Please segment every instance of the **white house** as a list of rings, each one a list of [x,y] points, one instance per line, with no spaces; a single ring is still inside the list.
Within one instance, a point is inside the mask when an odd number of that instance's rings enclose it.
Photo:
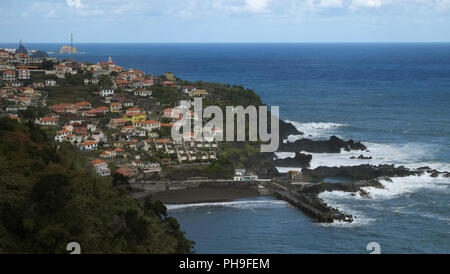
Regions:
[[[87,140],[89,141],[85,141],[80,145],[80,149],[85,151],[89,151],[96,150],[98,147],[98,143],[97,141]]]
[[[57,82],[54,80],[45,80],[45,86],[56,86]]]
[[[133,126],[136,128],[142,128],[148,131],[153,131],[151,130],[157,129],[161,127],[161,123],[158,121],[152,120],[149,120],[145,121],[137,121],[133,123]]]
[[[63,129],[59,131],[58,131],[55,137],[55,141],[60,142],[69,141],[68,136],[71,135],[71,131],[67,129]]]
[[[151,90],[141,89],[139,90],[134,91],[134,95],[136,96],[143,97],[148,97],[152,95],[152,91]]]
[[[58,120],[57,118],[49,117],[42,117],[44,118],[37,119],[35,122],[36,124],[44,126],[56,126],[58,122]]]
[[[109,176],[111,175],[111,171],[108,166],[106,162],[105,162],[101,160],[97,159],[92,161],[91,160],[91,164],[94,168],[97,174],[101,176]]]
[[[29,80],[31,75],[29,70],[24,68],[20,68],[18,71],[18,79],[21,80]]]
[[[16,75],[15,71],[11,70],[6,70],[8,71],[3,72],[3,78],[1,78],[5,81],[11,82],[16,80]]]
[[[110,88],[102,88],[100,91],[100,96],[103,97],[109,97],[114,95],[114,89]]]

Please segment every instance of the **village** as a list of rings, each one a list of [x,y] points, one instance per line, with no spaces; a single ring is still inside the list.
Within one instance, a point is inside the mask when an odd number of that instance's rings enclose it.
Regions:
[[[182,141],[176,141],[171,138],[171,131],[177,121],[183,118],[183,109],[189,110],[193,121],[199,117],[190,109],[189,101],[195,98],[211,99],[212,90],[206,90],[190,85],[185,85],[170,72],[165,73],[161,76],[149,75],[142,71],[131,68],[127,69],[115,64],[111,57],[104,61],[96,64],[82,63],[69,59],[61,60],[51,57],[41,51],[28,51],[21,43],[17,49],[0,49],[0,71],[2,76],[0,81],[1,115],[20,121],[30,119],[45,130],[56,144],[70,144],[90,158],[90,167],[100,176],[112,176],[117,173],[132,181],[149,179],[159,179],[163,169],[206,165],[217,160],[221,150],[221,144],[214,139],[196,138],[193,132],[184,133]],[[233,178],[237,181],[258,179],[256,175],[246,173],[242,170],[237,170]],[[201,128],[209,132],[209,136],[216,136],[223,133],[221,128]]]

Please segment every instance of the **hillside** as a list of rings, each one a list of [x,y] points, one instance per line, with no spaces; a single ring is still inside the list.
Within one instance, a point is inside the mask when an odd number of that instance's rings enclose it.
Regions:
[[[83,157],[65,154],[63,150],[53,146],[47,140],[46,134],[32,123],[22,124],[7,118],[0,118],[0,253],[67,253],[66,244],[73,241],[79,242],[83,253],[188,253],[192,251],[193,243],[186,239],[176,220],[167,216],[165,207],[159,202],[152,202],[148,197],[142,205],[127,195],[125,190],[114,187],[112,180],[99,177],[93,174],[82,161]]]

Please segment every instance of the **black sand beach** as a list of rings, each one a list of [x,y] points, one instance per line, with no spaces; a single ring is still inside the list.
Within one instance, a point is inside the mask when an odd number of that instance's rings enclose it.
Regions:
[[[153,200],[159,200],[166,204],[179,204],[196,203],[215,202],[219,202],[232,201],[238,199],[259,197],[257,189],[247,189],[225,188],[187,188],[189,189],[172,190],[160,192],[156,193],[152,195]]]

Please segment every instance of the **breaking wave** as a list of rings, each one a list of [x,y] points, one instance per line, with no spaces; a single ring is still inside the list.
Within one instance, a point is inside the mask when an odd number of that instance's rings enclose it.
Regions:
[[[293,142],[296,140],[303,138],[317,139],[324,138],[328,138],[332,135],[335,135],[335,131],[340,128],[347,126],[346,124],[333,123],[321,122],[302,123],[294,121],[287,120],[284,122],[290,123],[295,126],[297,130],[304,133],[304,135],[292,135],[288,137],[288,142]]]
[[[233,208],[246,210],[247,209],[253,210],[256,209],[267,209],[276,208],[291,207],[288,203],[280,200],[264,199],[263,200],[254,200],[234,201],[226,202],[208,203],[186,204],[167,204],[166,206],[169,211],[172,211],[188,209],[195,209],[213,207]]]

